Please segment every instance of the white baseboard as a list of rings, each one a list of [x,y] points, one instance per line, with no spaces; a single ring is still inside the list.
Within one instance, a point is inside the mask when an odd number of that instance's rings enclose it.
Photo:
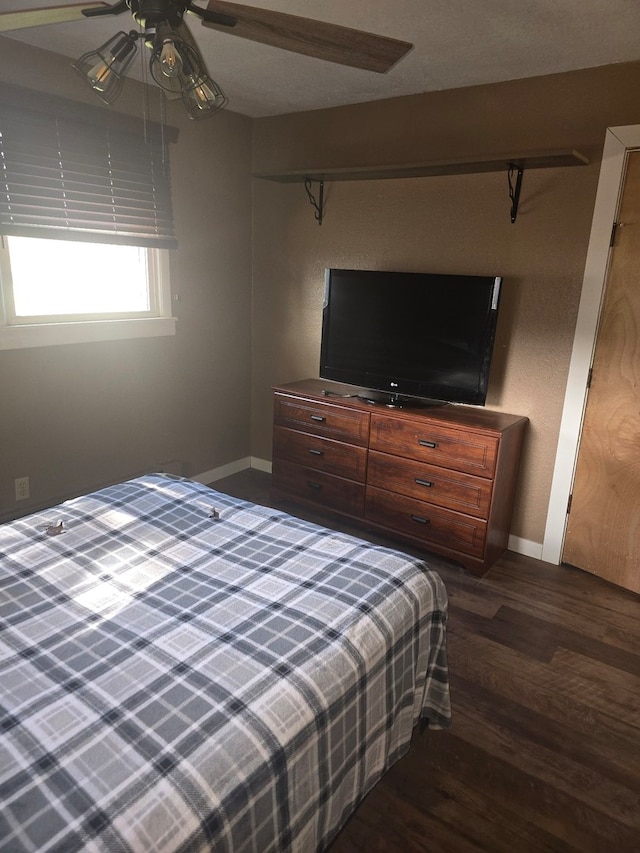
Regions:
[[[250,457],[244,457],[228,464],[201,473],[197,475],[193,475],[189,478],[205,485],[216,481],[240,472],[251,467],[251,462]]]
[[[255,457],[245,457],[222,466],[192,476],[189,478],[206,485],[235,474],[250,468],[256,469],[267,473],[271,473],[272,467],[271,461],[265,460]]]
[[[511,535],[510,534],[508,544],[508,549],[517,553],[540,560],[542,559],[542,552],[543,544]]]
[[[268,460],[261,459],[257,457],[251,457],[251,462],[250,467],[257,470],[267,473],[272,474],[272,462]]]

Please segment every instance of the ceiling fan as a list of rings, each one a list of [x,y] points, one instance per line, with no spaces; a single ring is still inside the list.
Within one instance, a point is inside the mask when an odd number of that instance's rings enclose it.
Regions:
[[[350,28],[284,13],[220,0],[209,0],[206,7],[197,6],[193,0],[119,0],[113,4],[102,2],[77,3],[19,11],[0,13],[0,33],[26,28],[95,17],[115,16],[128,11],[138,25],[138,29],[119,33],[95,51],[83,55],[73,66],[105,102],[112,104],[123,86],[123,74],[135,55],[137,39],[142,38],[151,51],[150,70],[153,78],[169,97],[181,97],[191,118],[204,118],[224,106],[228,100],[221,89],[209,76],[196,43],[184,20],[186,15],[199,19],[203,26],[282,49],[336,63],[379,73],[387,72],[414,47],[411,43]]]

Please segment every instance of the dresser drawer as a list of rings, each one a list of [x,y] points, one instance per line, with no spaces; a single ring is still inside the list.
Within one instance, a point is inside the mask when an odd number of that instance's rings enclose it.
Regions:
[[[492,481],[460,472],[441,468],[412,460],[391,456],[370,450],[369,456],[367,484],[383,489],[398,493],[463,513],[486,519],[489,513],[492,491]]]
[[[421,501],[368,486],[366,492],[365,519],[425,542],[425,546],[432,543],[479,558],[483,558],[487,527],[486,522]]]
[[[335,511],[359,517],[363,517],[365,485],[330,474],[278,459],[274,459],[272,475],[272,484],[273,488],[290,496],[300,498]]]
[[[369,435],[369,413],[291,397],[276,394],[274,400],[274,424],[318,435],[352,444],[366,447]]]
[[[429,463],[444,468],[448,468],[484,477],[492,477],[495,471],[498,452],[499,437],[469,430],[451,429],[426,419],[418,421],[406,420],[373,413],[371,417],[370,449]]]
[[[273,445],[273,457],[281,459],[357,481],[364,482],[367,462],[367,452],[365,447],[356,446],[310,434],[277,426],[274,428]]]

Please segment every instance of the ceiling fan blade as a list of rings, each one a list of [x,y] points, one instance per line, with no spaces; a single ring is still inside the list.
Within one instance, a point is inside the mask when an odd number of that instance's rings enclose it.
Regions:
[[[203,21],[203,26],[279,48],[348,66],[384,73],[391,69],[414,46],[410,43],[341,26],[275,11],[257,8],[220,0],[209,0],[207,9],[212,12],[228,15],[238,20],[234,28],[228,28],[213,22]]]
[[[186,23],[182,20],[175,29],[180,38],[196,52],[203,67],[206,67],[199,46]]]
[[[0,32],[7,32],[22,29],[72,21],[83,18],[82,9],[103,7],[109,5],[102,2],[85,2],[69,5],[0,13]]]

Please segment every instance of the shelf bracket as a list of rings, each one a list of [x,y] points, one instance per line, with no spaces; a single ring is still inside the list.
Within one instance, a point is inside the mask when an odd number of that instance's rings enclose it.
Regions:
[[[524,171],[523,167],[509,162],[508,167],[508,173],[509,197],[511,201],[511,223],[515,223],[517,216],[521,189],[523,173]],[[513,174],[517,169],[515,187],[513,181]]]
[[[313,207],[315,212],[314,214],[315,218],[319,225],[322,225],[324,210],[324,181],[321,179],[319,180],[306,177],[304,181],[304,186],[310,203]],[[311,188],[314,182],[319,185],[318,199],[313,195]]]

